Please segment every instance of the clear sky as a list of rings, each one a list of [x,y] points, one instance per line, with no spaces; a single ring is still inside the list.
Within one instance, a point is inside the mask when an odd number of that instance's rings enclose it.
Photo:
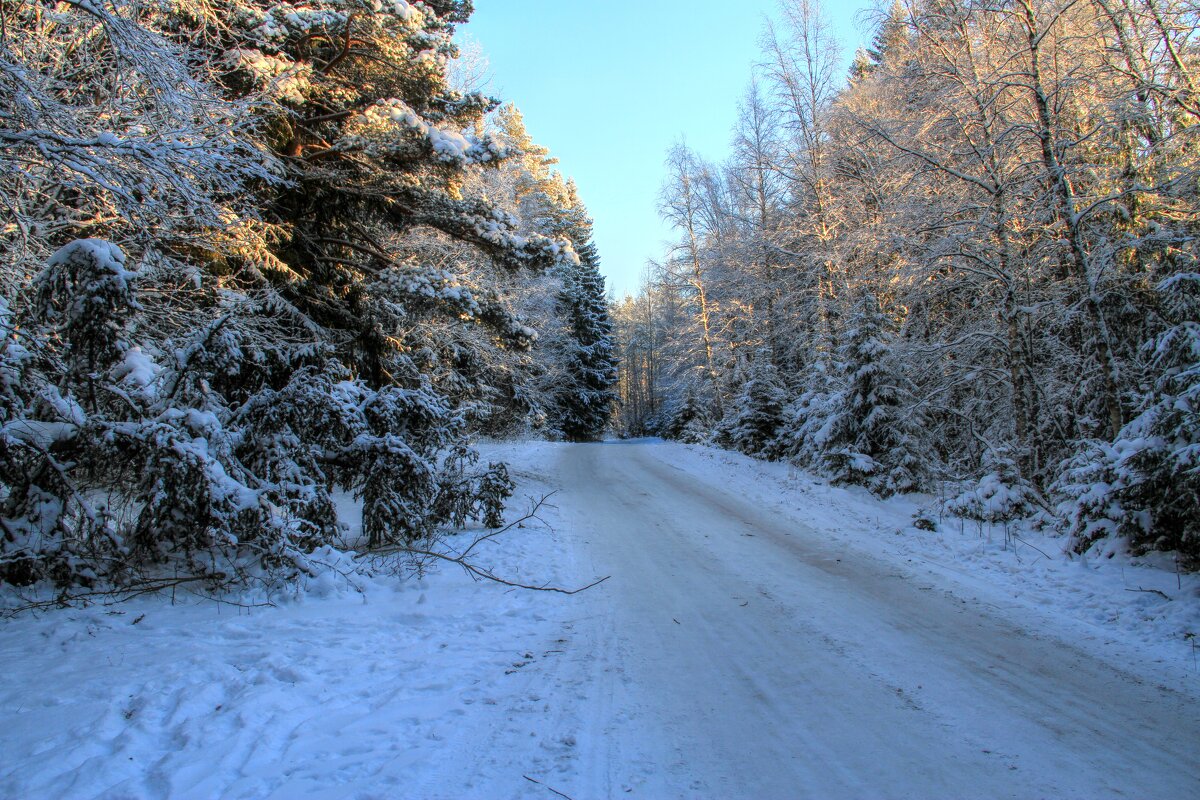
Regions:
[[[490,63],[492,81],[488,90],[503,100],[516,102],[535,141],[550,148],[563,173],[574,178],[595,223],[594,234],[610,289],[617,295],[636,293],[647,259],[660,257],[672,232],[658,218],[657,203],[667,149],[681,138],[705,157],[719,162],[727,156],[736,110],[760,54],[759,41],[766,16],[775,12],[778,0],[568,0],[475,0],[476,14],[460,31],[480,44]],[[870,0],[826,0],[825,9],[843,45],[846,66],[865,35],[856,26],[857,11],[872,5]]]

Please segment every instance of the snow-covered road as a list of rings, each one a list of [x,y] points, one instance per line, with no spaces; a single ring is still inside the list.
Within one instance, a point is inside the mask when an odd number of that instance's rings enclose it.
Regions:
[[[705,448],[651,441],[573,445],[534,442],[490,444],[486,456],[510,461],[525,497],[556,490],[543,525],[528,524],[478,548],[481,564],[522,582],[580,586],[607,574],[609,581],[575,596],[517,591],[445,569],[421,579],[326,572],[270,607],[231,608],[181,594],[0,620],[0,798],[138,800],[509,800],[622,798],[955,798],[1187,799],[1200,797],[1200,682],[1185,635],[1200,628],[1200,581],[1127,561],[1098,565],[1009,548],[948,522],[941,533],[918,531],[909,523],[920,497],[880,501],[857,489],[836,489],[791,468]],[[446,543],[461,548],[474,537],[468,532]]]
[[[610,443],[563,448],[553,471],[563,484],[557,499],[564,523],[582,537],[582,572],[614,575],[597,603],[591,652],[579,654],[573,667],[588,663],[592,678],[584,684],[587,727],[580,741],[579,797],[617,797],[629,791],[648,797],[846,797],[1183,798],[1200,796],[1200,707],[1194,700],[1134,678],[1055,640],[1040,638],[867,557],[849,557],[796,519],[763,510],[727,488],[684,472],[668,461],[676,450],[651,442]],[[578,676],[553,677],[578,683]]]

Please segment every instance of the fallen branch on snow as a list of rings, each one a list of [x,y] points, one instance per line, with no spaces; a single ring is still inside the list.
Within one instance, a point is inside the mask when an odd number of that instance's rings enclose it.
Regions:
[[[567,595],[575,595],[594,587],[608,580],[612,576],[605,576],[579,588],[569,589],[548,584],[536,585],[517,582],[498,576],[492,571],[469,561],[468,557],[480,544],[498,537],[534,519],[547,525],[538,515],[553,493],[538,498],[528,513],[503,527],[476,537],[467,547],[457,554],[414,545],[392,545],[363,552],[359,557],[366,559],[394,556],[410,556],[419,559],[429,559],[456,564],[476,580],[481,579],[511,587],[533,591],[557,593]]]
[[[96,603],[106,606],[127,602],[139,596],[162,593],[170,589],[174,605],[174,591],[180,589],[201,598],[223,605],[246,609],[275,606],[272,602],[248,603],[236,601],[222,596],[220,592],[233,586],[235,582],[227,580],[223,574],[142,579],[121,587],[75,592],[64,590],[52,599],[38,600],[29,599],[24,603],[0,610],[0,618],[11,618],[23,613],[71,607],[84,608]],[[189,588],[198,583],[208,583],[210,591],[201,594]]]
[[[526,780],[543,787],[554,793],[554,794],[567,800],[573,800],[569,796],[557,790],[550,786],[527,775],[522,775]]]
[[[1125,591],[1148,593],[1156,594],[1168,601],[1172,601],[1172,598],[1160,590],[1154,589],[1139,588],[1133,589],[1128,587]]]

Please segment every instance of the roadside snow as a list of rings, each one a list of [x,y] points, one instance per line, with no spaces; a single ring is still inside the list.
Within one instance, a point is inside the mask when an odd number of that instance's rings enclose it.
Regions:
[[[1012,526],[1007,541],[1003,526],[950,517],[937,520],[937,498],[923,495],[898,496],[882,501],[859,487],[838,487],[786,463],[767,462],[713,448],[662,442],[672,463],[704,482],[725,487],[803,523],[831,541],[894,563],[940,590],[948,589],[960,598],[983,603],[1023,627],[1087,646],[1090,652],[1112,663],[1200,697],[1200,574],[1179,574],[1170,558],[1158,553],[1139,559],[1117,552],[1083,558],[1064,552],[1066,538]],[[939,530],[932,532],[913,527],[914,514],[931,510]]]
[[[0,622],[0,798],[441,798],[518,796],[535,787],[521,774],[546,768],[563,744],[540,736],[533,715],[542,703],[534,664],[555,658],[571,645],[566,630],[578,599],[474,582],[456,568],[443,568],[424,577],[354,579],[361,591],[329,571],[291,597],[275,597],[276,607],[238,608],[180,594],[82,610],[63,610]],[[548,527],[533,523],[481,548],[480,563],[513,580],[559,583],[569,577],[571,558]],[[546,487],[525,476],[508,516],[518,517],[531,505],[519,492],[540,497]]]

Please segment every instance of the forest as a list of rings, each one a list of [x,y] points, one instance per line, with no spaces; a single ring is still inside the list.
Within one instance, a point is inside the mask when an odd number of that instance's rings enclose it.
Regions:
[[[405,549],[447,530],[499,526],[515,484],[504,463],[483,463],[472,443],[480,438],[583,441],[652,435],[779,460],[884,497],[924,491],[944,513],[994,524],[1021,518],[1064,535],[1068,551],[1172,551],[1183,570],[1200,564],[1200,272],[1196,267],[1200,160],[1200,10],[1170,0],[905,0],[873,18],[873,39],[843,75],[838,43],[816,0],[785,0],[764,30],[754,79],[742,100],[728,158],[713,164],[681,142],[667,154],[660,210],[677,236],[634,297],[607,298],[590,216],[577,187],[527,129],[519,107],[483,93],[479,67],[454,37],[473,12],[470,0],[319,0],[315,2],[69,0],[4,3],[0,23],[0,584],[54,588],[61,600],[124,588],[275,586],[313,572],[315,552]],[[345,493],[361,505],[361,540],[349,540],[336,505]]]
[[[721,446],[814,469],[838,483],[866,486],[877,495],[930,491],[950,513],[993,524],[1021,517],[1063,533],[1076,553],[1090,548],[1176,551],[1185,567],[1200,564],[1200,272],[1197,267],[1200,71],[1195,4],[1168,0],[904,0],[877,15],[872,45],[857,52],[849,76],[840,75],[838,43],[817,1],[786,0],[763,36],[755,80],[744,95],[728,159],[712,164],[681,143],[669,153],[660,208],[678,236],[674,246],[648,270],[642,292],[613,306],[622,359],[617,430]]]
[[[471,59],[461,57],[453,32],[472,12],[470,0],[319,0],[315,2],[66,0],[3,3],[0,15],[0,582],[19,587],[54,586],[63,601],[115,589],[146,591],[186,583],[211,591],[250,584],[274,586],[313,571],[310,555],[321,549],[404,548],[441,530],[475,523],[497,528],[514,485],[503,463],[480,465],[473,437],[527,435],[581,441],[598,438],[608,422],[616,374],[604,289],[588,213],[573,183],[556,171],[548,150],[532,143],[518,109],[476,91]],[[346,541],[332,493],[349,492],[361,503],[363,541]]]

